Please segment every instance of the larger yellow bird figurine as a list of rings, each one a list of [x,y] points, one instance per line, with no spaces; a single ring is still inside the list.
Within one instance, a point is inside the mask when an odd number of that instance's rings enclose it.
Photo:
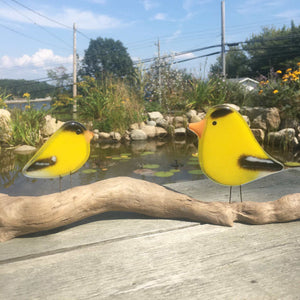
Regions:
[[[88,158],[90,153],[90,142],[93,136],[93,133],[87,130],[81,123],[74,121],[69,121],[64,123],[39,150],[29,161],[24,167],[22,172],[26,177],[41,178],[51,178],[60,177],[74,173],[84,165]]]
[[[188,128],[196,134],[199,138],[198,149],[199,162],[202,170],[208,178],[218,183],[232,187],[244,184],[259,178],[282,170],[284,166],[266,153],[257,141],[248,125],[242,116],[234,109],[230,106],[226,105],[216,105],[207,112],[205,119],[196,123],[190,123]],[[230,197],[229,201],[231,202],[231,188],[230,189]]]

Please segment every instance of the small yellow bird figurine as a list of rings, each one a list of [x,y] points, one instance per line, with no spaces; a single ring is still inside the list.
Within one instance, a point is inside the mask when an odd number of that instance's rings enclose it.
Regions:
[[[90,153],[90,142],[93,137],[93,133],[87,130],[81,123],[74,121],[68,121],[62,125],[28,162],[24,167],[22,171],[25,176],[36,178],[51,178],[60,177],[74,173],[84,165],[88,158]]]
[[[242,116],[234,109],[230,106],[226,105],[216,105],[207,112],[205,119],[196,123],[190,123],[188,128],[196,134],[199,138],[198,149],[199,164],[206,176],[217,183],[230,186],[230,193],[229,202],[231,202],[231,190],[232,186],[240,186],[240,194],[242,202],[241,185],[270,174],[282,170],[284,166],[266,153],[257,141],[248,125]]]

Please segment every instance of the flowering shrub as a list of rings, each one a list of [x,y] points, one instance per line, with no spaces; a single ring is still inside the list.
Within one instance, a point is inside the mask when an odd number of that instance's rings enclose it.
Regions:
[[[270,79],[264,78],[260,81],[258,93],[254,95],[252,101],[254,105],[258,105],[265,106],[269,107],[274,106],[279,108],[283,117],[286,118],[290,117],[299,118],[300,116],[300,82],[299,78],[300,74],[300,63],[298,63],[296,68],[289,68],[284,71],[280,70],[276,71],[271,74]]]
[[[163,58],[158,59],[150,66],[150,70],[144,74],[143,79],[145,98],[148,102],[147,108],[150,110],[154,110],[171,111],[180,109],[184,109],[187,103],[186,92],[189,86],[186,74],[182,71],[172,68],[173,58],[161,57]]]

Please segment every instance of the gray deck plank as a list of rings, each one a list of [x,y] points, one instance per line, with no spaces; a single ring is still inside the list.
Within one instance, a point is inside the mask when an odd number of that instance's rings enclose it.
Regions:
[[[17,238],[0,244],[0,299],[208,299],[300,299],[300,221],[295,222],[255,226],[236,224],[231,228],[184,221],[154,219],[135,214],[114,212],[93,217],[74,226],[68,226],[60,230],[51,231],[48,235],[35,234],[28,237]],[[278,198],[283,195],[300,191],[300,168],[270,176],[244,186],[244,199],[265,201]],[[185,182],[167,185],[172,188],[200,199],[206,194],[206,199],[227,201],[228,188],[216,185],[208,180]]]

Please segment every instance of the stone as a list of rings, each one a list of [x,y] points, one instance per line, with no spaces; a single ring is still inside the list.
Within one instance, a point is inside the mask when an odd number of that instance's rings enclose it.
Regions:
[[[42,129],[41,130],[41,134],[44,136],[50,136],[54,134],[64,123],[64,122],[57,120],[51,116],[50,115],[46,115],[45,118],[45,123]]]
[[[11,119],[11,115],[9,111],[5,109],[0,109],[0,142],[4,142],[8,143],[12,137],[12,130]]]
[[[197,115],[197,111],[195,110],[189,110],[186,114],[187,117],[190,123],[191,118]]]
[[[192,116],[190,119],[190,123],[194,123],[199,122],[204,118],[202,118],[198,115],[194,115],[196,116]]]
[[[138,123],[134,123],[132,124],[131,124],[129,128],[131,129],[129,130],[134,130],[139,129],[139,124]]]
[[[99,139],[109,139],[110,138],[110,134],[106,132],[99,132]]]
[[[156,136],[159,137],[165,137],[169,134],[168,133],[164,128],[160,127],[155,127],[156,131]]]
[[[148,120],[146,123],[146,125],[151,126],[156,126],[156,122],[152,120]]]
[[[186,128],[182,127],[178,128],[177,127],[174,131],[175,136],[185,136],[186,134]]]
[[[240,111],[240,107],[234,104],[228,103],[226,105],[234,109],[239,112]]]
[[[120,133],[116,132],[110,132],[110,136],[113,141],[120,141],[122,137]]]
[[[144,131],[148,138],[154,138],[156,135],[156,131],[155,126],[147,125],[143,127],[142,130]]]
[[[241,109],[241,113],[248,116],[250,120],[252,129],[253,128],[260,128],[264,130],[271,131],[277,130],[279,128],[281,120],[278,108],[274,107],[269,108],[257,107],[244,107]]]
[[[290,145],[293,143],[295,136],[295,129],[291,128],[285,128],[287,129],[283,129],[277,132],[270,132],[268,135],[268,143],[272,145],[278,146],[279,145]]]
[[[36,151],[37,149],[36,147],[28,145],[23,145],[16,147],[14,150],[15,153],[20,154],[24,154],[24,155],[32,153]]]
[[[242,115],[242,116],[248,125],[249,127],[250,125],[250,120],[248,116],[244,115]]]
[[[163,116],[160,112],[156,111],[154,112],[148,112],[148,118],[151,120],[155,121],[160,118],[164,119],[163,118]]]
[[[131,139],[134,141],[146,140],[147,139],[147,135],[146,134],[143,130],[139,129],[134,129],[136,130],[132,130],[130,134]]]
[[[257,141],[261,144],[263,144],[265,138],[265,134],[263,130],[261,129],[251,129],[251,130]]]
[[[93,132],[95,134],[99,134],[99,129],[94,129]]]
[[[158,118],[156,121],[156,126],[161,127],[165,129],[167,129],[169,125],[168,121],[163,118]]]
[[[176,116],[175,118],[174,116],[173,124],[175,127],[176,128],[186,127],[187,126],[187,122],[186,118],[185,118],[182,116]]]

